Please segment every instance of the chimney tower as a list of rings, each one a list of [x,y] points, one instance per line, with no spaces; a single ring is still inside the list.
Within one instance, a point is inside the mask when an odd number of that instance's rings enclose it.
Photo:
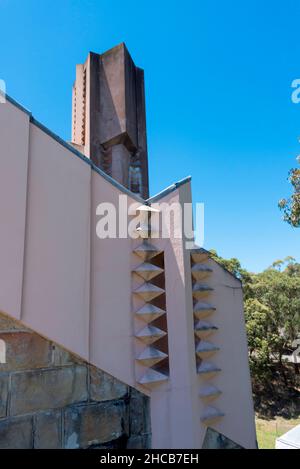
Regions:
[[[102,54],[98,54],[90,52],[85,63],[76,66],[76,80],[73,86],[72,109],[72,144],[94,162],[94,164],[127,188],[145,198],[149,198],[147,141],[145,107],[144,71],[135,65],[124,43],[123,43]]]

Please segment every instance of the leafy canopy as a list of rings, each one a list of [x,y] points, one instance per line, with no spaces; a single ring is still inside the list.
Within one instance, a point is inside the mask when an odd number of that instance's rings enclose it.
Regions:
[[[290,170],[288,179],[292,186],[293,192],[291,196],[287,199],[281,199],[278,204],[280,209],[283,211],[284,216],[284,220],[294,227],[300,227],[300,168],[295,168]],[[297,157],[298,163],[300,163],[300,157]]]

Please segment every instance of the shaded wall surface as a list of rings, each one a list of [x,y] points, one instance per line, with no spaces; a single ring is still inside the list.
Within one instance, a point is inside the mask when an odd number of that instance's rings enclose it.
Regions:
[[[39,449],[80,448],[150,448],[150,435],[149,398],[106,373],[89,364],[50,341],[26,328],[0,313],[0,340],[2,347],[1,360],[7,363],[0,363],[0,449],[35,448]]]

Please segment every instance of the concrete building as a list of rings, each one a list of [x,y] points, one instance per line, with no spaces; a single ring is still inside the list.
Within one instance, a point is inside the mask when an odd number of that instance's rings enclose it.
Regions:
[[[35,120],[31,114],[9,97],[0,106],[0,350],[0,448],[114,447],[133,448],[255,448],[256,440],[241,283],[209,257],[209,253],[193,244],[193,239],[185,234],[183,219],[170,216],[170,209],[174,204],[182,209],[191,202],[190,176],[149,199],[146,129],[143,71],[135,66],[125,46],[121,45],[101,55],[90,53],[85,64],[77,66],[73,94],[72,141],[69,145]],[[117,215],[116,236],[98,237],[105,207]],[[124,225],[132,227],[130,236],[124,232]],[[166,227],[169,237],[161,235]],[[134,215],[127,207],[136,207]],[[133,224],[137,213],[139,224]]]

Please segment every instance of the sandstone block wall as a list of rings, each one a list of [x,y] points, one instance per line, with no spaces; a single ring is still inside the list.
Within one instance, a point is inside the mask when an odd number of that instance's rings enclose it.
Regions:
[[[0,313],[0,341],[5,344],[5,363],[0,363],[0,448],[149,448],[151,444],[149,400],[146,396],[122,383],[106,373],[90,365],[53,343],[8,318]]]

